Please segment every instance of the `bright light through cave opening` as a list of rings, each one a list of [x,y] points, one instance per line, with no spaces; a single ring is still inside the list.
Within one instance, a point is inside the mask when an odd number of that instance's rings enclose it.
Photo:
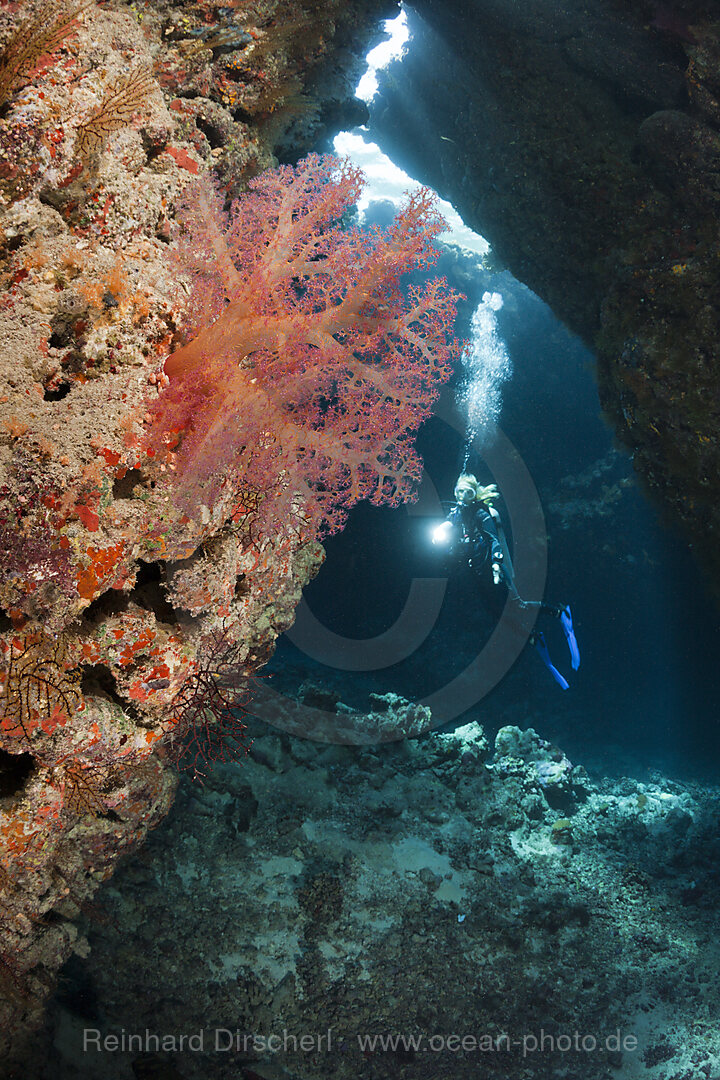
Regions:
[[[404,194],[421,186],[388,158],[375,143],[368,140],[366,127],[360,127],[353,130],[339,133],[334,141],[334,148],[339,155],[347,157],[364,171],[368,184],[357,207],[362,215],[370,203],[384,201],[399,205]],[[376,93],[378,86],[377,73],[393,60],[401,56],[409,37],[405,11],[394,19],[385,21],[384,28],[389,38],[371,50],[367,55],[368,69],[358,84],[356,96],[369,103]],[[439,198],[439,208],[448,223],[449,229],[439,237],[443,242],[456,244],[469,252],[484,255],[489,249],[488,243],[464,224],[459,214],[449,202]]]
[[[382,69],[392,60],[401,56],[403,48],[409,37],[406,13],[402,11],[395,19],[389,19],[385,21],[384,28],[389,37],[369,52],[366,57],[368,69],[361,79],[356,89],[356,96],[369,104],[378,88],[377,71]]]

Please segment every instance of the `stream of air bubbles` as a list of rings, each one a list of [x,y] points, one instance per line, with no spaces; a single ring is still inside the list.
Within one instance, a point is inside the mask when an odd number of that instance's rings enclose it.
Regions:
[[[486,444],[499,417],[502,406],[502,387],[512,372],[512,364],[504,343],[499,335],[497,324],[497,313],[503,306],[502,295],[496,292],[485,292],[472,318],[471,327],[472,332],[471,343],[463,358],[465,372],[460,391],[461,400],[467,410],[467,430],[463,468],[466,472],[472,444],[478,449]]]

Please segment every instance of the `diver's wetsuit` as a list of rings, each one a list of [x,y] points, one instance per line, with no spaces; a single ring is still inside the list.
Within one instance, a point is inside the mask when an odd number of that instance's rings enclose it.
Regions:
[[[447,520],[453,527],[453,534],[450,540],[450,554],[460,559],[483,580],[486,576],[483,572],[489,554],[492,562],[493,580],[496,586],[501,582],[506,586],[512,600],[522,609],[531,605],[547,612],[560,620],[570,650],[572,670],[577,670],[580,663],[580,655],[574,633],[571,614],[569,606],[551,604],[543,600],[526,602],[519,594],[515,582],[512,564],[504,538],[500,538],[496,522],[491,512],[482,501],[476,500],[470,503],[457,503],[449,513]],[[537,650],[556,682],[564,689],[568,689],[568,682],[552,663],[542,631],[534,630],[528,635],[528,640]]]
[[[494,519],[483,503],[475,502],[471,504],[456,504],[450,512],[447,519],[459,531],[453,536],[451,553],[465,557],[471,569],[477,573],[481,573],[489,553],[492,560],[502,562],[503,555]]]

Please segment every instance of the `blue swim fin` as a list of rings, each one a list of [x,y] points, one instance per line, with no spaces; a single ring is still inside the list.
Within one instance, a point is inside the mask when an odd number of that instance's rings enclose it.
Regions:
[[[551,661],[549,653],[544,636],[541,632],[536,632],[533,636],[532,641],[541,658],[553,677],[563,690],[569,689],[569,684],[558,670],[554,666]]]
[[[571,611],[568,604],[563,610],[560,617],[563,630],[567,641],[571,656],[571,665],[574,670],[578,670],[580,663],[580,657],[579,650],[573,627]]]

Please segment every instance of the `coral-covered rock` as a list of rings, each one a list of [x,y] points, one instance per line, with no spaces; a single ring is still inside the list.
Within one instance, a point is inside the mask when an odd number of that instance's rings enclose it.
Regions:
[[[324,554],[314,539],[289,528],[263,538],[221,512],[200,521],[158,510],[167,469],[143,452],[144,415],[167,381],[163,371],[187,296],[167,254],[176,233],[175,206],[189,180],[211,167],[225,186],[240,190],[249,177],[275,163],[272,147],[299,115],[315,115],[303,94],[304,81],[330,61],[336,34],[371,35],[381,2],[333,5],[321,25],[313,3],[261,0],[229,26],[217,5],[156,4],[150,8],[31,2],[6,6],[0,16],[0,698],[0,1056],[17,1052],[71,950],[83,950],[72,921],[125,850],[137,846],[169,808],[176,785],[174,762],[201,773],[211,757],[229,754],[224,737],[244,754],[242,716],[249,676],[267,660],[278,633],[291,624],[302,586],[316,573]],[[195,750],[187,753],[187,734],[196,737]]]

